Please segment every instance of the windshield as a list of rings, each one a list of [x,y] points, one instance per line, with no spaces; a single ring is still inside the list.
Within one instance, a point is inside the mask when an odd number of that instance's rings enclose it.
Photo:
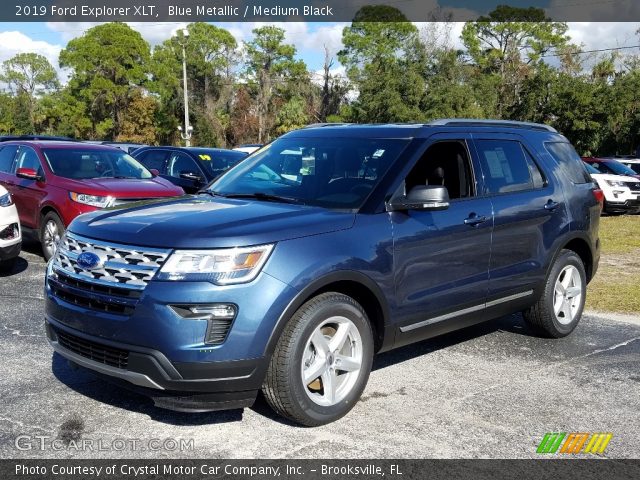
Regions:
[[[599,174],[600,172],[590,164],[586,162],[584,162],[584,164],[587,170],[590,174]]]
[[[219,175],[223,172],[232,167],[248,156],[246,153],[234,151],[195,149],[193,153],[200,159],[200,164],[204,166],[213,176]]]
[[[614,160],[610,160],[608,161],[591,163],[591,165],[599,171],[599,173],[605,173],[619,175],[629,175],[633,176],[637,174],[633,170],[619,162]]]
[[[277,197],[303,204],[338,209],[352,209],[361,207],[367,197],[409,142],[405,139],[325,138],[285,138],[274,141],[225,174],[209,188],[213,193],[225,196],[269,196],[271,201],[277,201]]]
[[[42,150],[54,175],[72,179],[121,178],[147,179],[154,177],[145,167],[121,150],[101,149],[66,148],[51,148]]]

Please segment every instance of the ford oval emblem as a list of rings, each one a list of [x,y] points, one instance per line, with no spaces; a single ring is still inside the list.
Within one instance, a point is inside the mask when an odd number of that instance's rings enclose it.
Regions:
[[[102,259],[96,254],[92,252],[82,252],[77,258],[77,265],[82,268],[86,270],[91,270],[102,266]]]

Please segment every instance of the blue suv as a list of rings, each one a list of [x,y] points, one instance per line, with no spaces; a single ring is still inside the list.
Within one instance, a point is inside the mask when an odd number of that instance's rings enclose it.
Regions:
[[[150,396],[159,407],[185,411],[203,411],[251,406],[260,389],[276,412],[298,423],[313,427],[341,418],[355,405],[366,386],[374,354],[521,310],[528,324],[549,337],[567,336],[580,321],[588,283],[595,274],[599,259],[598,223],[603,199],[568,140],[545,125],[498,121],[444,120],[424,125],[317,125],[286,134],[234,167],[199,194],[168,201],[154,201],[82,215],[70,225],[48,267],[46,279],[46,329],[52,348],[69,361]]]

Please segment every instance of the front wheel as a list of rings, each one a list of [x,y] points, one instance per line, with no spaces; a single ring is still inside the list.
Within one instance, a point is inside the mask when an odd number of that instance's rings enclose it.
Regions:
[[[57,247],[59,241],[64,232],[64,226],[61,220],[57,214],[53,212],[49,212],[44,217],[41,223],[40,230],[40,239],[44,256],[47,261],[55,254]]]
[[[276,412],[289,419],[306,426],[316,426],[326,424],[339,419],[351,410],[360,397],[366,385],[371,368],[374,348],[372,330],[366,314],[361,306],[352,298],[339,293],[328,292],[311,299],[297,311],[287,325],[272,356],[263,389],[267,401]]]
[[[544,335],[556,338],[564,337],[573,331],[581,317],[585,302],[586,292],[586,274],[582,260],[575,252],[568,250],[562,250],[553,264],[546,282],[543,294],[537,303],[522,314],[526,322]]]

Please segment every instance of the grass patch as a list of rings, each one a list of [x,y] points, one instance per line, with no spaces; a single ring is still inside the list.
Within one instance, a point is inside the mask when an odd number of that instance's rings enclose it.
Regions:
[[[600,265],[595,277],[590,284],[588,290],[586,308],[593,310],[632,314],[640,314],[640,215],[628,216],[602,217],[600,225],[601,253]]]

